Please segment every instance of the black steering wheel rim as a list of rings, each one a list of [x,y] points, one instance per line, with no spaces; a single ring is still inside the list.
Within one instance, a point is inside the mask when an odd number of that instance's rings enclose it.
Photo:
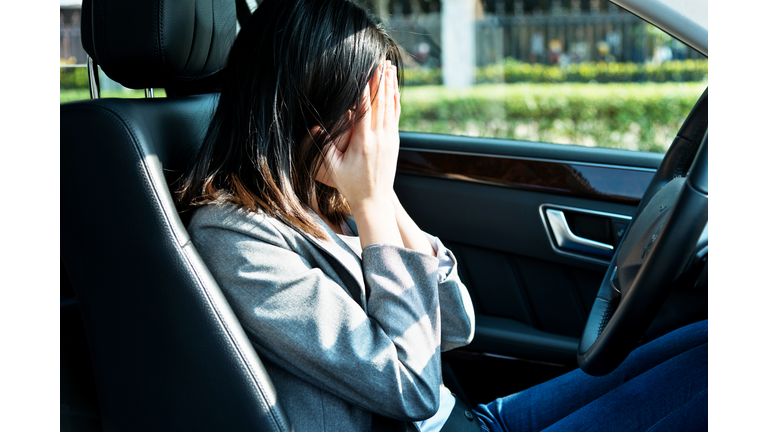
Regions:
[[[708,147],[707,124],[707,90],[703,94],[681,128],[641,201],[627,233],[615,253],[593,304],[577,350],[577,361],[581,369],[592,376],[604,375],[614,370],[636,346],[656,315],[677,279],[690,263],[700,236],[708,220]]]

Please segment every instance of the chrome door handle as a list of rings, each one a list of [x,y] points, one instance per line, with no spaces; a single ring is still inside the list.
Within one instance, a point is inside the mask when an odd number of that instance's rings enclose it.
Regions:
[[[591,240],[575,235],[570,228],[562,210],[547,209],[544,211],[555,238],[558,247],[562,249],[577,252],[608,258],[612,257],[614,249],[612,245],[607,244]]]

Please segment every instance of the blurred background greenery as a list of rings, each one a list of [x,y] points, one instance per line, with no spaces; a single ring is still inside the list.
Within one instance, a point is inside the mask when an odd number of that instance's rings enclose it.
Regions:
[[[706,87],[706,82],[676,83],[660,83],[646,82],[601,84],[579,83],[553,84],[544,83],[482,84],[465,89],[453,90],[438,86],[405,87],[402,92],[401,130],[546,142],[660,152],[665,152],[685,117]]]
[[[709,62],[705,59],[670,60],[662,63],[602,62],[588,62],[574,63],[562,66],[558,65],[533,64],[521,62],[508,57],[504,62],[476,68],[475,83],[550,83],[573,82],[590,83],[685,82],[703,81],[707,79]],[[442,84],[442,70],[438,67],[432,68],[405,68],[404,73],[404,84],[410,86]]]
[[[90,94],[87,67],[83,65],[67,65],[66,63],[61,65],[60,70],[60,103],[70,102],[80,100],[90,99]],[[127,89],[110,80],[104,75],[100,73],[101,91],[101,97],[130,98],[145,98],[145,90]],[[165,97],[166,94],[164,89],[154,89],[154,97]]]
[[[707,86],[708,62],[705,57],[631,14],[604,0],[475,0],[474,16],[461,16],[459,20],[471,20],[473,28],[466,59],[444,65],[445,53],[450,50],[440,29],[448,24],[453,32],[458,28],[455,21],[446,20],[443,3],[435,0],[361,0],[380,15],[400,47],[404,62],[400,130],[546,142],[658,152],[666,151],[686,115]],[[61,6],[61,34],[60,103],[90,98],[85,54],[80,39],[80,5],[69,0]],[[145,90],[127,90],[100,72],[101,97],[142,98]],[[472,72],[472,82],[460,88],[444,86],[446,74],[468,63]],[[155,97],[165,97],[165,89],[155,89]],[[257,0],[246,0],[253,11]]]

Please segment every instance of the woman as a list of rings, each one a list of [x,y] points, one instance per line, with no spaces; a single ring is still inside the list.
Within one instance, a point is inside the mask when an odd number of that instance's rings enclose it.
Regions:
[[[411,429],[432,430],[500,430],[535,418],[528,426],[537,430],[563,419],[578,419],[581,408],[616,388],[630,388],[620,383],[676,356],[675,349],[651,360],[628,361],[632,369],[580,389],[592,377],[570,374],[528,391],[532,396],[517,404],[518,394],[475,408],[479,420],[468,420],[460,404],[441,383],[440,353],[470,343],[474,332],[474,314],[470,298],[457,274],[454,256],[437,239],[421,232],[399,203],[393,185],[399,143],[398,128],[400,105],[398,78],[400,59],[396,45],[372,16],[349,0],[264,0],[241,31],[232,48],[220,100],[197,160],[188,173],[179,197],[182,207],[197,207],[188,227],[192,240],[224,292],[265,365],[296,431],[340,430],[349,431],[392,430],[394,419]],[[562,395],[568,400],[552,408],[536,391],[553,392],[546,385],[579,389]],[[657,412],[646,422],[660,419]],[[691,345],[701,345],[701,335]],[[590,394],[571,398],[571,393]]]

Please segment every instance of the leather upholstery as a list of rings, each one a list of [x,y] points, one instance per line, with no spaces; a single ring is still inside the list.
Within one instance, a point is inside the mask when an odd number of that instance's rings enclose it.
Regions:
[[[166,1],[84,0],[82,8],[81,32],[85,51],[96,61],[110,78],[129,88],[163,88],[173,83],[190,82],[214,75],[225,67],[228,53],[236,35],[236,15],[235,0],[184,0]]]
[[[62,104],[60,111],[61,181],[61,255],[79,302],[93,364],[104,430],[291,431],[289,420],[279,405],[275,391],[257,355],[223,295],[197,253],[174,206],[170,184],[176,181],[201,143],[217,99],[217,94],[165,99],[103,99]],[[188,21],[189,8],[197,8],[195,1],[121,0],[93,1],[93,10],[109,11],[114,5],[135,4],[157,5],[157,9],[167,12],[183,3],[187,9],[173,11]],[[131,27],[128,14],[123,18],[110,12],[108,16],[126,32],[117,41],[108,35],[104,46],[113,54],[111,43],[123,48],[126,41],[154,43],[140,34],[149,30],[139,25]],[[157,59],[148,55],[146,75],[157,74],[158,84],[173,74],[156,65]],[[117,60],[106,60],[113,72],[119,68]],[[95,31],[95,44],[100,47],[102,33]],[[175,41],[174,49],[186,50],[187,46]],[[217,68],[207,63],[197,73]],[[144,77],[137,79],[139,88],[148,84]],[[140,46],[127,51],[148,51]],[[164,58],[184,57],[165,53]]]

